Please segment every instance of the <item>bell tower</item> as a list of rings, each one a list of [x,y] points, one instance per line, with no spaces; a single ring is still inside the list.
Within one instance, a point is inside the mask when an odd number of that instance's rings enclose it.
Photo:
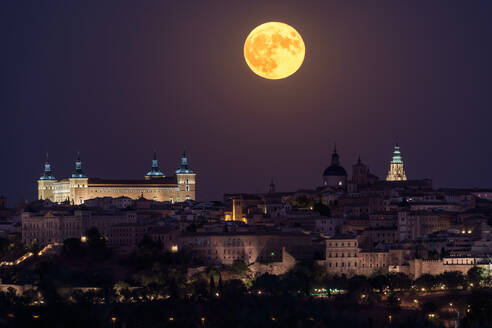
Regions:
[[[390,168],[388,172],[386,180],[389,181],[403,181],[407,180],[406,174],[404,169],[403,162],[401,154],[399,145],[395,143],[394,150],[392,160],[390,163]]]

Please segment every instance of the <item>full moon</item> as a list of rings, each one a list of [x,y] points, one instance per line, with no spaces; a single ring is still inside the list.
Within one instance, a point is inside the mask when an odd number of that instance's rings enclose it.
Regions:
[[[288,77],[297,71],[303,62],[305,54],[305,46],[303,40],[298,32],[292,27],[286,24],[279,22],[268,22],[258,26],[252,30],[246,39],[244,46],[244,56],[247,64],[253,72],[262,77],[268,79],[280,79]]]

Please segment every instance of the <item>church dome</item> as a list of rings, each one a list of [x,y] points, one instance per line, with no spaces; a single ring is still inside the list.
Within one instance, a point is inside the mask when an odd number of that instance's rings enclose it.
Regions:
[[[340,167],[339,157],[335,147],[332,157],[331,165],[324,170],[323,176],[347,176],[346,170],[341,166]]]
[[[347,176],[346,170],[343,167],[339,166],[330,166],[324,170],[323,176]]]

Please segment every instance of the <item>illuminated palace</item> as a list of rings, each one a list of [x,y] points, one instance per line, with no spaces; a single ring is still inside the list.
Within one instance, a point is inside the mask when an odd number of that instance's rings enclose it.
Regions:
[[[159,170],[156,153],[155,152],[152,162],[152,167],[142,180],[113,180],[87,177],[82,170],[82,163],[78,154],[75,164],[75,170],[71,177],[66,179],[58,180],[54,177],[50,163],[47,157],[44,167],[44,172],[38,181],[38,199],[43,200],[49,200],[59,203],[67,201],[73,204],[83,204],[86,200],[101,197],[128,197],[132,199],[143,197],[147,199],[158,201],[180,202],[188,200],[195,200],[196,173],[188,166],[188,160],[185,152],[183,154],[180,167],[173,176],[167,177]]]

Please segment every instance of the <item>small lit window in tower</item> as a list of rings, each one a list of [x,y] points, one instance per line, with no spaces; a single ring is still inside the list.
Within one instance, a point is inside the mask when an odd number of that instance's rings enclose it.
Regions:
[[[189,184],[189,178],[186,179],[186,184]]]

